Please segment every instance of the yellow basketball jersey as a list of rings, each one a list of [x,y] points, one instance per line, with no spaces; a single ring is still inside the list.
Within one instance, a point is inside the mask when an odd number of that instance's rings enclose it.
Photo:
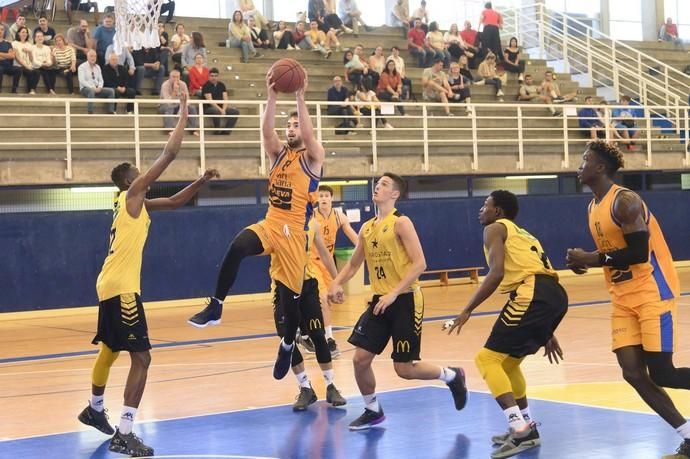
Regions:
[[[129,215],[126,208],[126,201],[127,191],[122,191],[117,197],[114,204],[113,221],[110,232],[110,241],[107,256],[97,280],[96,288],[100,302],[125,293],[141,293],[140,282],[143,250],[147,238],[150,221],[149,215],[144,204],[138,218],[134,218]]]
[[[658,222],[643,201],[645,221],[649,232],[649,258],[647,262],[629,266],[627,270],[622,270],[611,267],[603,267],[605,277],[613,303],[617,305],[633,307],[644,304],[678,297],[680,289],[679,281],[672,257]],[[613,210],[616,197],[621,191],[630,191],[614,184],[601,201],[597,203],[593,198],[589,206],[589,229],[599,252],[610,252],[628,247],[620,225],[615,219]]]
[[[498,219],[497,222],[505,226],[507,233],[504,247],[504,277],[498,288],[500,293],[506,293],[514,291],[528,278],[538,274],[548,275],[558,278],[556,271],[554,270],[539,241],[527,231],[517,225],[509,219]],[[488,263],[488,248],[484,246],[485,257]]]
[[[398,218],[403,216],[394,208],[391,213],[379,220],[375,217],[364,224],[361,231],[365,242],[365,257],[369,273],[369,277],[373,293],[377,295],[385,295],[394,289],[405,275],[412,263],[403,245],[395,233],[394,227]],[[415,280],[411,286],[410,292],[418,287],[418,280]]]
[[[294,150],[285,145],[279,155],[269,174],[269,206],[265,221],[282,226],[286,224],[293,228],[300,228],[306,231],[313,211],[312,202],[316,201],[316,196],[320,176],[309,170],[306,154],[306,149]]]
[[[335,245],[337,237],[337,233],[341,225],[339,213],[335,209],[331,209],[330,213],[324,217],[318,210],[314,212],[314,217],[318,223],[326,246],[331,254],[332,256],[334,253]],[[318,253],[316,253],[317,257]]]

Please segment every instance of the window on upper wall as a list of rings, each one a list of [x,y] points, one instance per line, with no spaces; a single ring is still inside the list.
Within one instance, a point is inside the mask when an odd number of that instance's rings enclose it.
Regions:
[[[690,2],[687,0],[664,0],[664,17],[660,19],[660,23],[656,25],[660,28],[661,25],[661,21],[665,21],[666,18],[671,17],[674,23],[678,25],[679,38],[686,40],[690,39]]]
[[[628,40],[634,40],[641,41],[643,36],[642,31],[642,13],[641,0],[609,0],[609,34],[613,39]]]
[[[546,0],[545,5],[547,8],[568,13],[583,15],[590,17],[598,17],[600,13],[600,0]]]

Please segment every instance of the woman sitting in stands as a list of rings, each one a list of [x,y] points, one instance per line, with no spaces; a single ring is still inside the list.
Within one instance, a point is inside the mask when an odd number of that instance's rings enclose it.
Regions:
[[[386,59],[383,54],[383,49],[381,46],[377,46],[372,54],[369,58],[369,62],[368,63],[370,68],[379,74],[382,73],[386,65]]]
[[[468,45],[464,41],[459,31],[457,23],[452,23],[449,30],[444,34],[443,38],[449,52],[453,60],[458,61],[461,55],[467,55],[469,59],[475,55],[468,49]]]
[[[74,77],[77,73],[77,63],[75,51],[73,47],[67,45],[65,38],[62,34],[57,34],[55,37],[55,46],[52,52],[57,70],[57,75],[62,76],[65,80],[67,88],[68,94],[73,94],[74,90],[74,86],[73,81]]]
[[[274,44],[276,49],[280,49],[295,50],[296,45],[292,31],[286,25],[285,21],[280,21],[277,26],[277,30],[273,31]]]
[[[39,70],[34,66],[32,52],[33,46],[29,40],[29,32],[27,27],[23,26],[18,29],[14,39],[12,46],[15,53],[15,66],[21,68],[21,73],[26,80],[28,94],[36,94],[35,90],[37,86],[40,75]]]
[[[517,37],[511,37],[508,47],[504,51],[504,55],[503,68],[509,72],[518,74],[518,81],[520,82],[524,81],[525,62],[521,60],[519,56],[521,49],[518,45]]]
[[[483,62],[479,65],[478,72],[480,78],[476,82],[476,84],[485,84],[494,86],[496,89],[496,96],[499,102],[503,102],[504,91],[502,91],[503,79],[505,78],[505,74],[499,75],[496,64],[496,56],[490,51]]]
[[[247,24],[249,28],[253,43],[255,48],[259,48],[268,49],[270,46],[270,42],[268,36],[267,31],[257,26],[254,17],[249,17],[247,20]]]
[[[50,47],[44,44],[44,35],[41,30],[37,30],[34,34],[34,40],[35,44],[31,50],[33,65],[40,73],[42,77],[47,90],[52,95],[56,95],[55,90],[56,75],[57,71],[54,67],[54,62],[52,52]]]
[[[260,57],[254,47],[252,40],[251,33],[248,26],[244,23],[242,13],[240,10],[236,10],[233,14],[232,23],[231,21],[228,28],[229,36],[228,34],[227,46],[232,47],[241,48],[242,56],[242,63],[248,63],[250,55],[253,58]]]
[[[205,84],[209,81],[209,69],[204,62],[204,56],[200,53],[195,56],[194,65],[189,70],[189,90],[190,96],[202,97],[202,92],[201,90]]]
[[[396,69],[395,62],[392,60],[388,60],[380,75],[377,90],[377,95],[380,100],[392,102],[400,102],[402,98],[402,92],[403,88],[401,76]],[[400,105],[396,106],[401,115],[405,115],[404,107]]]
[[[357,86],[355,94],[355,101],[365,103],[358,106],[360,114],[367,117],[371,116],[373,110],[375,115],[376,123],[376,127],[382,127],[388,129],[393,129],[393,126],[389,123],[381,115],[380,102],[373,90],[369,90],[361,84]]]
[[[360,59],[356,56],[354,56],[353,52],[348,50],[344,55],[343,61],[344,63],[346,75],[349,81],[356,87],[361,85],[367,88],[373,88],[373,80],[369,72],[368,68],[364,66]]]

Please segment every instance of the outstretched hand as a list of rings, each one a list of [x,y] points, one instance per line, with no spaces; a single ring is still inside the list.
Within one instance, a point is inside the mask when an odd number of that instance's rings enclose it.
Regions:
[[[464,311],[454,319],[451,325],[448,330],[448,335],[452,334],[455,329],[457,334],[459,335],[461,329],[464,325],[469,319],[471,314],[469,311]],[[445,331],[445,326],[444,329]]]
[[[304,77],[304,81],[302,87],[296,91],[296,97],[303,100],[305,97],[306,92],[308,87],[308,77],[306,72],[305,70]]]
[[[203,179],[205,183],[215,178],[216,179],[220,178],[220,175],[217,169],[207,169],[202,176],[202,180]]]
[[[179,102],[180,100],[179,117],[180,119],[184,119],[186,120],[188,116],[188,95],[184,92],[180,92]]]
[[[277,97],[277,92],[275,89],[275,82],[272,81],[273,74],[272,72],[268,72],[266,76],[266,81],[267,93],[269,97],[273,97],[273,98]]]
[[[544,349],[544,356],[548,357],[550,364],[559,364],[559,359],[564,361],[563,352],[555,336],[551,336],[553,337],[545,344]]]

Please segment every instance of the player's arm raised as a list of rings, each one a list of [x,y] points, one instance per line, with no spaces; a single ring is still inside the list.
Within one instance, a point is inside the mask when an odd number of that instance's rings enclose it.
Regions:
[[[361,266],[365,258],[364,251],[365,241],[361,230],[352,257],[334,279],[329,290],[328,295],[329,300],[335,303],[343,303],[343,292],[342,285],[351,279]]]
[[[333,258],[325,244],[323,237],[320,230],[320,226],[315,221],[313,222],[315,235],[314,240],[315,247],[323,264],[330,273],[331,277],[335,278],[338,273]]]
[[[198,179],[171,197],[165,198],[146,199],[145,203],[147,211],[174,210],[184,205],[197,194],[200,189],[209,181],[220,176],[217,170],[213,169],[209,169]]]
[[[282,144],[275,130],[275,121],[277,94],[274,88],[274,84],[271,80],[273,74],[269,72],[266,77],[267,95],[266,106],[264,110],[262,124],[262,139],[264,151],[268,156],[272,165],[274,164],[282,148]]]
[[[339,217],[341,226],[340,226],[347,238],[355,245],[357,244],[358,240],[358,235],[352,227],[348,217],[344,212],[336,211],[339,213]]]
[[[448,332],[450,335],[455,329],[458,335],[463,325],[469,320],[471,313],[497,289],[504,277],[505,241],[507,237],[507,231],[505,226],[500,223],[493,223],[484,228],[484,244],[487,248],[488,252],[488,257],[489,271],[481,284],[470,299],[461,313],[453,322]]]
[[[325,158],[325,151],[322,145],[315,136],[315,134],[307,105],[306,106],[305,97],[308,85],[308,79],[305,71],[305,77],[303,87],[296,92],[296,100],[299,124],[303,141],[307,150],[307,156],[310,170],[316,174],[320,174]]]
[[[135,179],[128,189],[126,207],[129,214],[133,217],[138,217],[144,204],[145,196],[149,188],[160,176],[176,157],[180,150],[188,118],[187,94],[181,92],[180,99],[180,106],[178,116],[178,122],[167,143],[162,153],[148,170]]]
[[[376,315],[384,313],[388,306],[393,303],[400,294],[408,290],[414,281],[423,273],[427,266],[425,258],[419,238],[412,222],[408,217],[404,216],[398,219],[395,224],[395,231],[411,261],[412,265],[392,291],[385,295],[381,296],[373,309],[373,313]]]
[[[649,234],[644,214],[645,210],[641,198],[636,194],[630,191],[621,191],[613,204],[613,215],[620,224],[627,247],[606,253],[595,252],[586,252],[581,249],[569,249],[567,253],[567,263],[588,267],[609,266],[620,269],[627,269],[631,265],[648,262],[649,254]]]

